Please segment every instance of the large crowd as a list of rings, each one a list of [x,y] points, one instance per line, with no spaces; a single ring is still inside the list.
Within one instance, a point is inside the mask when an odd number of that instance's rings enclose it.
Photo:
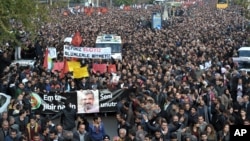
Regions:
[[[64,141],[68,140],[77,141],[160,141],[230,141],[229,125],[250,125],[250,108],[249,97],[250,87],[249,74],[245,71],[239,71],[237,66],[232,57],[237,56],[237,48],[249,45],[249,33],[245,24],[247,20],[239,14],[239,8],[235,5],[223,10],[216,9],[214,1],[209,1],[193,5],[185,9],[182,16],[173,16],[167,21],[163,21],[163,28],[159,30],[150,27],[152,11],[161,11],[161,6],[154,6],[146,8],[132,8],[127,11],[117,8],[110,8],[106,14],[95,13],[88,15],[83,13],[63,15],[63,9],[52,10],[50,14],[56,22],[47,22],[42,24],[39,34],[35,42],[27,39],[26,46],[35,50],[37,62],[34,67],[22,67],[18,65],[10,66],[13,49],[10,44],[2,47],[0,67],[1,77],[0,92],[10,95],[12,99],[7,112],[1,113],[0,122],[0,141]],[[91,69],[91,63],[108,63],[117,65],[117,73],[120,77],[119,83],[115,85],[115,89],[133,89],[125,98],[118,102],[116,111],[117,127],[110,127],[101,121],[101,116],[94,116],[93,121],[89,121],[82,115],[76,115],[67,105],[62,115],[67,123],[74,121],[78,124],[70,124],[71,128],[65,127],[63,123],[55,125],[53,121],[54,117],[46,117],[40,113],[32,113],[30,99],[30,91],[46,93],[52,89],[49,85],[57,85],[60,91],[64,92],[66,87],[71,91],[83,89],[91,89],[91,84],[97,84],[97,89],[109,87],[113,75],[108,73],[96,75],[90,72],[90,76],[79,81],[72,79],[70,75],[60,78],[60,72],[53,73],[43,68],[43,61],[45,49],[52,46],[57,48],[59,61],[63,60],[63,39],[74,34],[77,29],[83,38],[82,46],[95,47],[96,37],[101,34],[116,34],[122,37],[123,45],[122,52],[123,60],[98,60],[84,59]],[[105,132],[110,128],[117,128],[117,136],[111,137]],[[83,82],[87,84],[84,88],[79,85]]]

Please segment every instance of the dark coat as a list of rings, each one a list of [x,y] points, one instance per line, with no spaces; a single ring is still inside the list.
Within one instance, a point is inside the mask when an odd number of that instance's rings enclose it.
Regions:
[[[80,141],[79,131],[78,133],[78,131],[74,131],[73,134],[73,140],[76,141]],[[92,140],[88,132],[86,132],[84,136],[84,141],[92,141]]]
[[[76,125],[75,123],[76,117],[76,110],[71,108],[66,108],[64,109],[60,112],[51,118],[52,120],[57,118],[60,117],[61,117],[61,122],[63,126],[63,127],[65,130],[69,130],[70,131],[74,129]]]

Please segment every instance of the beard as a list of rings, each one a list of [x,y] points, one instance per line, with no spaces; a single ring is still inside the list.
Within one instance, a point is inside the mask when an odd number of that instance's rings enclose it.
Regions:
[[[88,109],[92,109],[93,107],[93,105],[91,104],[85,104],[85,108]]]

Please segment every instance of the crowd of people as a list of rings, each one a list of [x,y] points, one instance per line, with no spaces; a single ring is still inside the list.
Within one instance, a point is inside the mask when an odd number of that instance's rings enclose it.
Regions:
[[[11,46],[2,46],[0,69],[1,75],[0,92],[13,96],[7,112],[1,113],[0,124],[0,141],[62,141],[66,140],[81,141],[170,141],[230,141],[230,134],[229,129],[230,125],[250,125],[250,108],[249,97],[250,87],[249,74],[245,71],[239,71],[237,65],[231,58],[237,56],[238,47],[249,45],[249,33],[246,26],[242,26],[247,20],[239,14],[238,6],[231,6],[225,10],[217,9],[213,1],[207,1],[185,8],[182,16],[170,16],[169,20],[163,22],[163,28],[159,30],[152,29],[150,25],[152,12],[161,10],[161,6],[154,6],[146,8],[132,8],[126,11],[119,8],[110,8],[106,14],[94,13],[87,15],[83,13],[63,15],[63,9],[52,10],[50,16],[57,22],[47,22],[42,25],[36,41],[27,40],[27,46],[35,50],[37,62],[34,67],[22,67],[18,65],[10,66],[12,53]],[[30,99],[30,92],[46,93],[53,90],[55,84],[61,93],[66,90],[71,91],[92,89],[91,85],[95,85],[97,89],[110,88],[112,75],[108,73],[102,74],[95,74],[90,71],[90,77],[79,80],[72,79],[70,74],[60,79],[60,72],[51,72],[43,68],[43,63],[45,49],[52,46],[57,48],[58,54],[57,61],[63,61],[63,52],[64,38],[72,36],[77,29],[83,38],[82,46],[95,47],[96,37],[101,34],[116,34],[122,37],[123,44],[122,55],[124,60],[98,60],[84,59],[84,63],[89,65],[90,70],[93,63],[100,63],[115,64],[117,68],[117,73],[120,77],[119,82],[111,89],[131,89],[127,96],[118,102],[116,111],[117,127],[110,127],[101,121],[101,116],[94,116],[93,121],[89,121],[82,115],[78,115],[68,105],[61,113],[49,118],[39,113],[32,113]],[[117,128],[117,136],[111,138],[107,133],[108,128]],[[59,117],[64,118],[62,124],[54,124],[52,120]]]

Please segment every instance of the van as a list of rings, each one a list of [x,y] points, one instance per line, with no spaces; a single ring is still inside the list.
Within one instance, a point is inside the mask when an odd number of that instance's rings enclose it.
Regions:
[[[0,113],[1,113],[8,110],[8,106],[9,106],[11,100],[11,96],[8,95],[3,93],[0,93]]]
[[[250,47],[242,47],[238,49],[238,57],[234,57],[233,60],[236,64],[237,62],[238,68],[238,70],[241,71],[247,71],[245,72],[250,73]]]
[[[250,58],[250,47],[242,47],[238,49],[238,54],[239,58],[244,57]]]

